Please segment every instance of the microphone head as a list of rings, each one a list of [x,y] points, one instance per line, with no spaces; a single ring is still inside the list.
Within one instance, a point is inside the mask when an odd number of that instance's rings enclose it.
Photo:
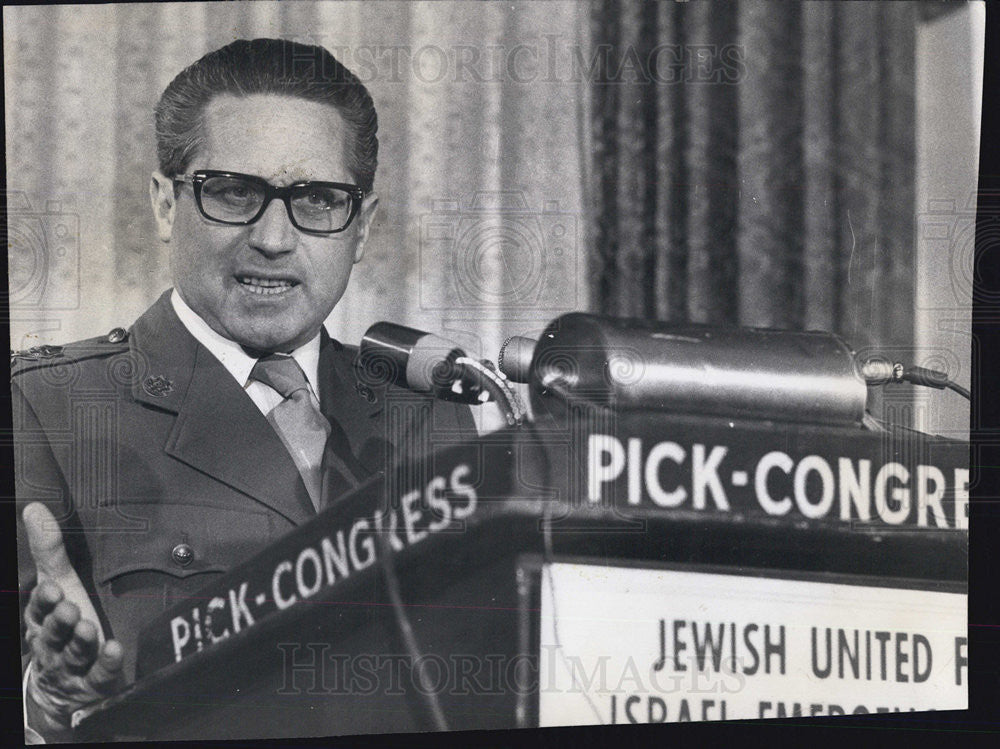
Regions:
[[[406,381],[410,389],[419,392],[430,392],[441,384],[434,379],[436,369],[447,362],[454,351],[456,356],[461,356],[465,353],[453,342],[433,334],[426,333],[412,345],[406,365]]]
[[[388,322],[378,322],[369,327],[361,340],[359,348],[358,364],[365,371],[368,378],[383,383],[390,383],[407,388],[406,371],[411,351],[416,342],[426,334],[422,331]]]
[[[521,383],[529,383],[530,375],[530,368],[537,340],[523,336],[510,336],[504,342],[501,347],[498,358],[498,366],[501,372],[511,381]]]
[[[468,355],[458,344],[436,335],[392,323],[380,322],[371,326],[362,338],[356,365],[368,380],[394,384],[419,393],[431,393],[438,398],[479,406],[485,399],[480,376],[472,374],[476,363],[458,362]]]

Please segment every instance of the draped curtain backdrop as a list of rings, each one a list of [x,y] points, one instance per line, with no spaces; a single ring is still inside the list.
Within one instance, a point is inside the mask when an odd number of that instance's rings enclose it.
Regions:
[[[828,330],[843,335],[855,348],[912,346],[914,281],[915,31],[918,3],[760,2],[623,3],[607,1],[592,6],[593,61],[601,69],[593,90],[592,118],[594,149],[592,306],[609,314],[685,322]]]

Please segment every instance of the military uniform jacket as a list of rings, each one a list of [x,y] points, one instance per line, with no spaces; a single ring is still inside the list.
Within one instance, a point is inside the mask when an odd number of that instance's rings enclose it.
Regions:
[[[251,399],[218,360],[189,333],[174,313],[166,292],[131,328],[63,347],[42,347],[12,358],[12,402],[14,419],[19,578],[23,602],[34,581],[34,571],[19,512],[30,501],[44,501],[60,521],[69,556],[94,602],[106,636],[120,639],[126,650],[126,675],[133,677],[138,632],[150,620],[315,515],[306,487],[278,435]],[[353,365],[356,352],[332,339],[322,331],[318,387],[321,409],[333,427],[327,451],[328,477],[343,490],[383,470],[399,451],[434,450],[436,435],[476,436],[469,408],[418,396],[360,374]]]

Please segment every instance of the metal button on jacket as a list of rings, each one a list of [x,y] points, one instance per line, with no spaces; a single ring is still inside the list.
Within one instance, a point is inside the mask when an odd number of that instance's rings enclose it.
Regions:
[[[119,343],[125,340],[127,336],[126,330],[120,327],[116,327],[110,331],[107,337],[108,342],[113,343]]]
[[[171,556],[174,562],[180,566],[185,567],[189,565],[193,560],[194,556],[194,552],[191,546],[185,543],[180,543],[174,547],[171,553]]]

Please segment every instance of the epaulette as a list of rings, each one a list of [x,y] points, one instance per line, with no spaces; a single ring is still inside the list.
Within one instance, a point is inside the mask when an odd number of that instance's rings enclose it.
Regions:
[[[44,344],[19,351],[11,350],[11,378],[36,370],[68,363],[110,356],[127,349],[129,334],[124,328],[116,327],[105,335],[79,341],[64,346]]]

